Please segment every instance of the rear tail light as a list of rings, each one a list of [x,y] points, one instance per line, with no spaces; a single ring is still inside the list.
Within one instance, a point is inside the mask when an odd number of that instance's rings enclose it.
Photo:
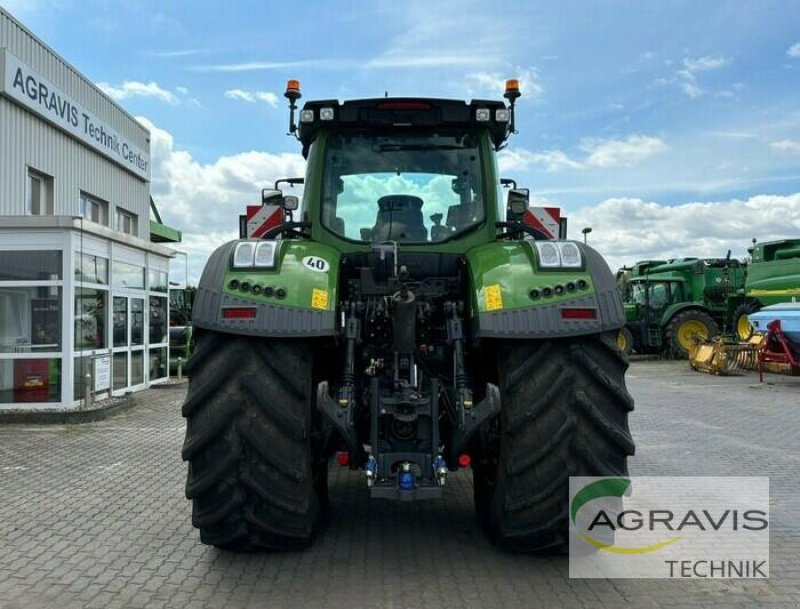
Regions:
[[[256,307],[227,307],[223,308],[222,315],[224,319],[256,319],[257,309]]]
[[[561,315],[562,319],[582,320],[589,319],[597,319],[597,309],[593,308],[561,308]]]

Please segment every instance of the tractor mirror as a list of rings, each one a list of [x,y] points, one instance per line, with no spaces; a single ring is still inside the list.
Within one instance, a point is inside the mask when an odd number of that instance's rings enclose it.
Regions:
[[[372,239],[372,230],[369,228],[361,228],[360,231],[361,240],[364,241],[371,241]]]
[[[287,195],[282,198],[282,205],[285,210],[289,211],[293,211],[298,209],[299,205],[299,197],[292,195]]]
[[[279,190],[266,188],[262,190],[262,205],[281,205],[281,201],[283,197],[283,193]]]
[[[521,219],[528,207],[529,199],[529,193],[528,189],[513,189],[509,191],[507,201],[507,221],[516,221]]]

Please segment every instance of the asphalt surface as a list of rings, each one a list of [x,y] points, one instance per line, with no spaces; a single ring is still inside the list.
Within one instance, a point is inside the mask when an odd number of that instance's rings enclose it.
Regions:
[[[771,483],[771,563],[769,580],[569,580],[566,556],[537,557],[506,554],[488,545],[474,517],[469,471],[450,476],[443,501],[413,504],[370,502],[361,475],[336,467],[332,469],[331,494],[334,511],[328,529],[308,551],[281,554],[235,555],[202,545],[190,522],[191,504],[183,496],[186,468],[179,455],[185,427],[179,411],[184,389],[152,389],[138,395],[136,407],[105,421],[75,425],[7,425],[0,428],[0,608],[210,608],[263,607],[276,608],[555,607],[800,607],[800,449],[800,378],[769,376],[767,384],[759,385],[755,375],[721,378],[691,372],[683,362],[636,362],[629,371],[628,384],[637,402],[630,422],[638,447],[630,468],[633,475],[768,475]]]

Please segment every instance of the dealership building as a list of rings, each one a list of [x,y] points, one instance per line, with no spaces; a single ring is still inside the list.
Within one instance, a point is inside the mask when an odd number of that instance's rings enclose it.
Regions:
[[[150,135],[148,130],[0,7],[0,261],[0,410],[80,410],[85,386],[91,388],[93,400],[143,389],[168,377],[169,267],[175,251],[163,244],[179,233],[150,220]]]

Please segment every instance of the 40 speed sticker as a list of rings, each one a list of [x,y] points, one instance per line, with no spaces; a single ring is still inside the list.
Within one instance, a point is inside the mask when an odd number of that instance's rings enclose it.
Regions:
[[[307,256],[302,259],[302,263],[305,268],[312,271],[325,273],[329,271],[330,266],[328,262],[320,257],[314,256]]]

